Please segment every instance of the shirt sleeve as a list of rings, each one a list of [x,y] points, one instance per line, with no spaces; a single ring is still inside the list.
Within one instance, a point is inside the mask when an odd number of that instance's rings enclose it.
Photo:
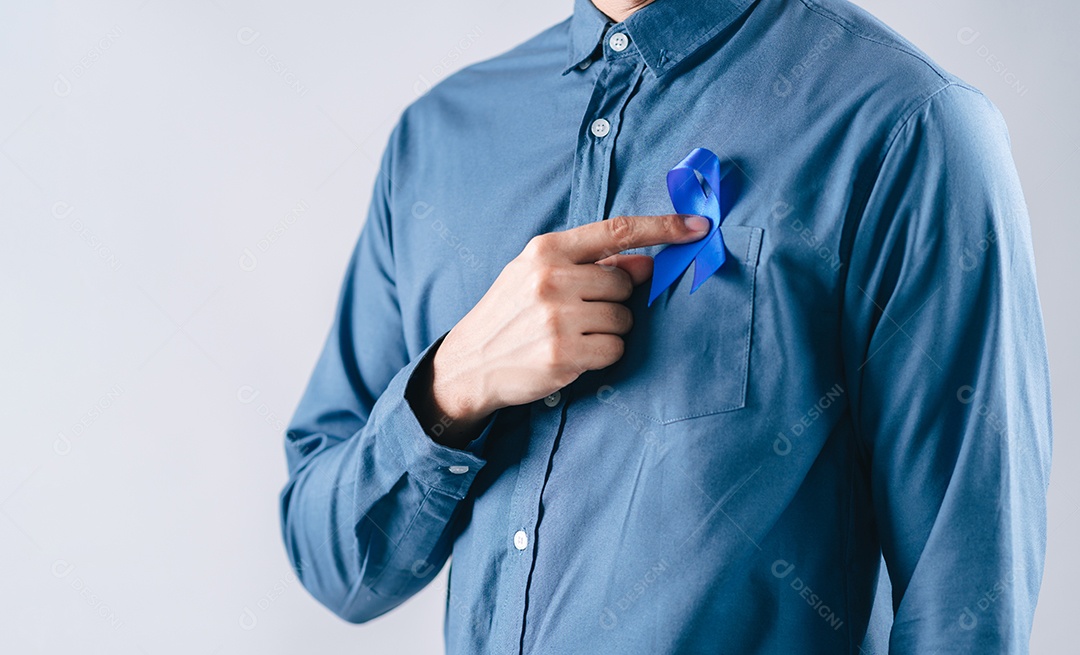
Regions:
[[[452,517],[484,463],[481,450],[499,412],[493,414],[477,437],[464,449],[449,448],[434,442],[422,428],[405,395],[414,370],[439,347],[446,333],[410,359],[406,347],[396,291],[390,234],[393,136],[384,154],[367,219],[351,257],[328,338],[302,398],[288,426],[285,442],[289,479],[280,496],[280,520],[287,553],[304,587],[319,601],[347,621],[359,623],[388,612],[425,586],[442,568],[452,547]]]
[[[977,90],[951,83],[918,107],[896,128],[861,220],[851,237],[851,257],[844,290],[842,343],[859,455],[871,489],[873,518],[891,582],[894,617],[889,652],[896,654],[957,653],[1026,653],[1043,570],[1046,533],[1046,499],[1052,444],[1048,363],[1027,210],[1012,158],[1006,126],[998,110]]]

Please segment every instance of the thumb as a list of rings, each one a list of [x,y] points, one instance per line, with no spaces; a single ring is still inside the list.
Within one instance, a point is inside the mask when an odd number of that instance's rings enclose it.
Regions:
[[[634,286],[636,286],[650,279],[653,272],[653,258],[647,255],[635,254],[631,255],[623,254],[614,254],[596,262],[598,265],[615,266],[624,270],[631,276]]]

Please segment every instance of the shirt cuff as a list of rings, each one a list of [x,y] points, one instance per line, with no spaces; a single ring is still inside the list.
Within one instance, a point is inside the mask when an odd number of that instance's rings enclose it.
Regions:
[[[376,434],[385,439],[401,461],[408,475],[428,487],[457,499],[463,499],[476,475],[486,462],[480,455],[501,409],[492,413],[480,434],[462,449],[456,449],[438,443],[431,438],[420,424],[406,397],[406,390],[418,366],[432,357],[446,335],[448,330],[428,346],[398,373],[391,381],[379,400],[391,402],[378,414]]]

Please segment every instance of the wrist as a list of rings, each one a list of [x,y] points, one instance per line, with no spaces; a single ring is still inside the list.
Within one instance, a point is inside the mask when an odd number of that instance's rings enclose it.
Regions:
[[[466,375],[458,372],[451,357],[440,346],[431,361],[431,388],[433,404],[438,412],[449,421],[461,424],[469,424],[478,422],[493,412],[495,408],[484,401],[481,385],[473,381]]]

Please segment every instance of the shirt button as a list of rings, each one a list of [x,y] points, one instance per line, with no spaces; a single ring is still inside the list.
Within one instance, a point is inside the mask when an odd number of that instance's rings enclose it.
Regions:
[[[593,135],[599,138],[602,138],[610,132],[610,123],[605,119],[600,118],[594,121],[591,125],[591,131]]]
[[[553,407],[557,405],[560,401],[561,397],[561,393],[559,391],[555,391],[555,392],[547,396],[543,399],[546,406],[549,407]]]
[[[522,530],[520,530],[515,533],[514,538],[514,546],[519,550],[525,550],[528,545],[528,538],[526,532]]]
[[[458,475],[466,473],[469,471],[469,466],[465,465],[455,465],[448,468],[449,472],[453,474],[458,474]]]
[[[590,59],[586,59],[577,65],[578,69],[583,71],[590,67],[592,60]]]
[[[620,32],[612,35],[609,40],[609,47],[616,52],[622,52],[629,46],[629,39],[626,34]]]

